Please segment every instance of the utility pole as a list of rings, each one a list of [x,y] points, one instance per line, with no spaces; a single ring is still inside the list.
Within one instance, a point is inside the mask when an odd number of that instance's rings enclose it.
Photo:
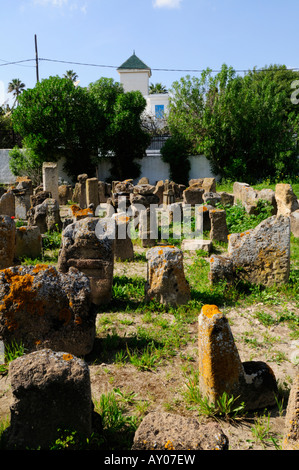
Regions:
[[[38,83],[39,81],[39,65],[38,56],[37,41],[37,37],[35,34],[35,46],[36,62],[36,77]]]

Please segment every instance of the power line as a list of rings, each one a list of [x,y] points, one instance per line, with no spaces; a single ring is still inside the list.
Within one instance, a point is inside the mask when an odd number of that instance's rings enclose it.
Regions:
[[[38,61],[52,62],[57,63],[90,67],[107,68],[117,69],[119,66],[90,63],[79,62],[62,60],[56,59],[42,58],[38,58]],[[205,71],[205,69],[186,69],[164,68],[151,68],[151,70],[156,71],[172,72],[197,73],[201,73]],[[26,59],[17,61],[10,62],[6,62],[0,65],[0,67],[5,66],[11,65],[20,64],[25,62],[36,61],[36,59]],[[277,71],[281,70],[298,71],[299,69],[298,67],[291,68],[283,67],[279,68],[279,67],[274,70]],[[243,73],[247,72],[251,69],[239,69],[234,71],[238,73],[244,72]],[[258,72],[263,71],[267,71],[267,68],[255,69]],[[220,73],[222,70],[215,70],[209,69],[213,73]]]

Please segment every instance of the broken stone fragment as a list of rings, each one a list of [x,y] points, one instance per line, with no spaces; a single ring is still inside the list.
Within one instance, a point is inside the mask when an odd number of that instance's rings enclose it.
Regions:
[[[223,432],[218,423],[213,422],[205,424],[201,424],[197,419],[185,417],[178,415],[162,412],[150,412],[142,421],[135,434],[132,450],[148,450],[163,451],[206,450],[228,450],[228,438]]]
[[[278,216],[273,216],[261,222],[255,229],[238,234],[233,234],[229,235],[228,254],[222,255],[214,255],[210,260],[210,270],[209,277],[212,283],[215,283],[222,279],[232,282],[237,279],[254,284],[268,286],[277,285],[281,285],[288,282],[290,267],[290,222],[289,217]]]

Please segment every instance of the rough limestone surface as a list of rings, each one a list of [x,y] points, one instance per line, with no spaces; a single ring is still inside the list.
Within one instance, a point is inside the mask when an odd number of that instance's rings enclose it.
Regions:
[[[83,273],[89,278],[91,289],[91,300],[96,306],[110,301],[112,293],[113,272],[114,266],[114,252],[115,232],[109,233],[110,226],[115,230],[115,222],[108,218],[99,219],[98,217],[86,217],[67,226],[62,233],[62,239],[58,262],[58,270],[63,273],[67,273],[71,267],[75,267]]]
[[[290,184],[278,183],[275,188],[275,197],[277,205],[277,215],[290,216],[292,212],[293,212],[299,209],[299,204],[296,196],[291,185]]]
[[[18,258],[27,257],[33,259],[35,259],[41,256],[42,250],[42,239],[39,227],[35,226],[24,226],[16,228],[16,234],[15,257]]]
[[[295,375],[289,397],[285,420],[285,427],[284,431],[282,449],[285,450],[299,450],[299,372]]]
[[[190,299],[190,287],[184,273],[183,258],[183,251],[173,246],[158,246],[149,249],[146,255],[148,261],[147,270],[147,280],[145,288],[145,295],[146,301],[156,300],[162,304],[169,305],[187,304]]]
[[[92,406],[89,368],[83,360],[64,352],[55,352],[49,349],[44,349],[23,356],[10,362],[9,373],[14,402],[11,407],[11,415],[10,426],[6,432],[9,448],[20,450],[41,448],[46,449],[49,444],[54,442],[57,437],[57,429],[77,430],[80,435],[89,437],[92,431]]]
[[[15,216],[15,197],[12,190],[9,190],[3,194],[0,199],[0,214],[10,216],[10,217]]]
[[[4,215],[0,215],[0,270],[8,267],[13,266],[13,263],[15,251],[15,240],[16,226],[14,220],[9,216]]]
[[[294,236],[294,237],[299,238],[299,209],[297,209],[297,210],[291,213],[290,217],[291,231]]]
[[[197,184],[204,189],[205,192],[216,192],[216,179],[212,177],[213,178],[205,177],[207,178],[192,179],[189,181],[189,185]]]
[[[205,192],[205,190],[200,183],[194,183],[183,191],[183,200],[184,204],[190,204],[191,206],[198,205],[204,203],[203,196]]]
[[[239,395],[240,379],[243,374],[243,369],[242,365],[227,318],[223,314],[216,305],[204,305],[198,318],[198,343],[199,351],[198,355],[199,363],[199,387],[202,395],[208,398],[210,402],[216,403],[218,399],[222,396],[224,392],[235,397]]]
[[[244,403],[244,410],[255,410],[275,405],[275,398],[278,392],[277,383],[273,372],[269,366],[265,363],[260,361],[253,361],[241,362],[228,321],[216,305],[204,305],[198,318],[199,372],[199,386],[201,394],[208,399],[209,402],[216,403],[222,396],[225,392],[228,396],[232,396],[240,403]]]
[[[254,284],[268,286],[284,284],[288,282],[290,269],[290,222],[289,217],[278,216],[273,216],[264,220],[254,229],[238,234],[229,234],[228,255],[215,255],[210,258],[210,270],[209,277],[212,283],[218,282],[221,278],[231,282],[235,279],[239,279]]]
[[[79,356],[87,354],[92,350],[95,334],[95,315],[90,302],[91,291],[88,278],[75,269],[70,270],[67,275],[58,272],[53,266],[42,265],[34,266],[16,266],[0,271],[0,338],[6,344],[13,342],[22,343],[28,352],[43,348],[50,348],[57,351],[65,351]]]
[[[225,210],[217,209],[213,209],[209,211],[209,215],[211,224],[210,237],[211,240],[227,242],[228,240],[228,234],[229,234],[226,221],[226,212]]]
[[[126,213],[116,213],[113,217],[116,223],[116,233],[114,249],[114,255],[116,260],[120,261],[133,260],[134,256],[134,250],[132,240],[130,236],[130,217],[127,216]]]
[[[196,419],[168,413],[164,412],[150,412],[142,421],[135,434],[132,449],[133,450],[175,451],[194,450],[228,450],[228,439],[217,422],[213,422],[204,424],[199,423]]]
[[[30,208],[28,212],[28,225],[34,226],[38,226],[41,234],[42,234],[48,231],[59,230],[62,228],[62,224],[59,211],[59,206],[58,201],[52,198],[48,198],[40,204]]]

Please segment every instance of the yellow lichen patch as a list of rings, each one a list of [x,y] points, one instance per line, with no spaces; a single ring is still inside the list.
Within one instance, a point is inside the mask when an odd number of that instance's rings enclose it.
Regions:
[[[62,358],[64,359],[62,360],[69,361],[73,359],[73,356],[70,354],[63,354]]]
[[[40,273],[38,272],[44,271],[49,268],[49,266],[45,264],[40,264],[36,265],[32,272],[35,274]]]
[[[168,440],[165,445],[165,449],[170,450],[174,450],[174,447],[172,441]]]
[[[211,318],[216,314],[217,314],[221,313],[219,309],[216,305],[204,305],[202,308],[202,312],[206,317]]]
[[[20,275],[19,272],[15,273],[9,268],[4,270],[6,280],[9,285],[10,289],[9,293],[3,297],[0,307],[0,313],[4,314],[6,318],[6,322],[9,328],[15,329],[17,325],[14,315],[21,311],[25,311],[28,313],[42,315],[44,312],[42,302],[36,300],[37,293],[33,288],[33,284],[34,276],[28,274]]]

